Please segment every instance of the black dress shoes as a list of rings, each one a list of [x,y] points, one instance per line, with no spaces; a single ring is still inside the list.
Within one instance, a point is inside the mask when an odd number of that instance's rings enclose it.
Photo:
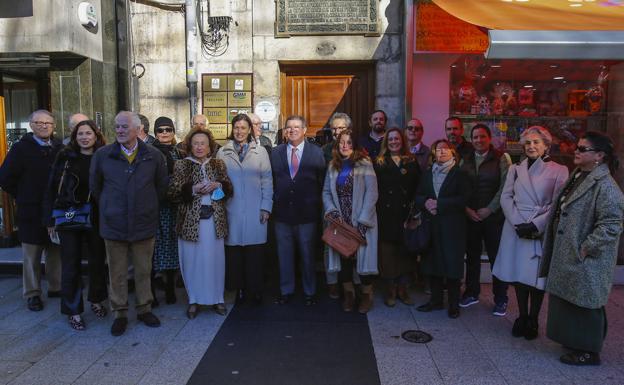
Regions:
[[[61,292],[60,290],[58,291],[48,291],[47,293],[47,297],[50,298],[60,298],[61,296]]]
[[[280,296],[276,298],[275,303],[276,304],[280,305],[284,305],[289,303],[291,298],[291,295],[285,294],[284,295],[280,295]]]
[[[448,311],[448,317],[454,319],[458,318],[460,316],[460,312],[459,307],[450,307]]]
[[[417,307],[417,310],[421,312],[430,312],[436,310],[443,310],[444,308],[443,304],[438,304],[430,302],[428,302],[424,304]]]
[[[147,312],[145,313],[139,314],[137,315],[137,319],[145,324],[146,326],[151,327],[159,327],[161,324],[159,319],[151,312]]]
[[[305,296],[304,299],[304,305],[307,306],[311,306],[316,304],[316,302],[313,296]]]
[[[252,298],[252,303],[255,305],[262,305],[263,301],[263,296],[260,294],[255,294]]]
[[[192,319],[196,318],[196,317],[200,310],[200,306],[196,304],[190,304],[187,310],[186,314],[188,318],[192,320]]]
[[[114,336],[120,336],[124,334],[126,330],[128,322],[128,321],[127,317],[121,317],[115,319],[111,327],[111,334]]]
[[[40,297],[39,296],[35,296],[27,299],[27,305],[29,310],[34,311],[39,311],[43,310],[43,302],[42,302]]]

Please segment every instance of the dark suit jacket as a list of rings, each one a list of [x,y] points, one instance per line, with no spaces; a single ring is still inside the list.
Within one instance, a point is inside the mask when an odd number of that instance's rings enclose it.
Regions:
[[[274,183],[274,205],[272,215],[275,221],[291,224],[301,224],[319,221],[322,214],[322,192],[326,166],[321,148],[313,144],[306,142],[301,159],[298,171],[294,179],[291,180],[287,157],[287,144],[281,144],[273,149],[271,156],[271,161]]]

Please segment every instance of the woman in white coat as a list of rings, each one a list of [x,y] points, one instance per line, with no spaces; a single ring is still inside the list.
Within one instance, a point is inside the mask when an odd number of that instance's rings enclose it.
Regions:
[[[511,334],[516,337],[524,337],[528,340],[536,339],[538,332],[538,318],[544,294],[545,281],[538,277],[540,260],[542,256],[542,237],[553,201],[568,177],[568,171],[566,167],[549,159],[548,150],[552,141],[552,135],[542,126],[531,126],[522,133],[521,138],[526,157],[523,161],[510,167],[501,196],[500,203],[506,219],[498,252],[493,270],[493,274],[502,281],[514,283],[519,311],[519,316],[514,323]]]
[[[378,273],[377,266],[377,251],[378,239],[376,205],[378,196],[376,175],[372,163],[357,144],[356,139],[351,130],[345,130],[339,134],[332,150],[332,158],[328,168],[323,191],[323,199],[325,218],[338,219],[350,224],[357,228],[366,240],[366,244],[360,246],[355,255],[343,256],[333,249],[329,247],[327,268],[329,273],[338,272],[338,278],[343,285],[344,295],[342,306],[344,311],[352,311],[354,307],[355,295],[352,277],[354,265],[362,283],[361,290],[362,296],[358,309],[359,313],[366,314],[372,306],[373,297],[372,288],[372,277]]]
[[[226,265],[226,289],[237,291],[236,304],[242,304],[248,296],[256,304],[262,304],[262,292],[265,245],[267,241],[267,223],[272,207],[273,183],[269,157],[265,148],[257,144],[252,135],[252,121],[246,114],[238,114],[232,120],[232,129],[229,142],[218,150],[217,157],[225,162],[228,176],[233,186],[234,195],[226,204],[228,223],[228,236],[225,241]]]

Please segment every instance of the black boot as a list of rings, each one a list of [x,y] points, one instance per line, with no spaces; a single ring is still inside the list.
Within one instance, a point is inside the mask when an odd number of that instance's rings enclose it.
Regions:
[[[525,336],[526,330],[527,328],[528,318],[520,316],[520,317],[516,319],[512,328],[512,335],[515,337],[520,337]]]

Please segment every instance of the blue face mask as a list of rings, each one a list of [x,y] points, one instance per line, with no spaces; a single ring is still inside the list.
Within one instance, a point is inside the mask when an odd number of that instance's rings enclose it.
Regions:
[[[225,197],[225,195],[222,189],[223,188],[218,188],[212,191],[211,198],[212,200],[217,201]]]

